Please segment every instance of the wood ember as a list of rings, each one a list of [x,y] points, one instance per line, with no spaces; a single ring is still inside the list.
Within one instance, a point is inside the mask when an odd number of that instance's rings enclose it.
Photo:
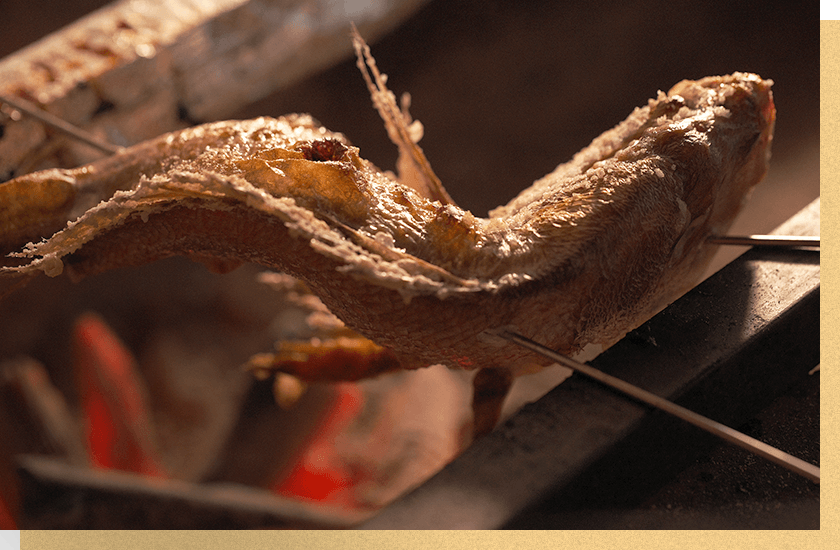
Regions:
[[[125,0],[113,3],[0,62],[0,95],[17,96],[34,102],[55,115],[119,145],[131,144],[195,122],[224,118],[242,106],[320,70],[352,53],[347,33],[352,20],[370,36],[378,36],[408,17],[424,0],[379,0],[358,5],[357,9],[335,11],[332,1],[224,0],[203,1]],[[85,146],[69,143],[29,120],[16,120],[7,108],[0,146],[0,180],[46,166],[74,166],[90,160],[95,153]]]
[[[41,453],[59,456],[76,465],[88,464],[86,453],[82,444],[80,427],[74,419],[62,394],[52,383],[44,366],[29,357],[0,363],[0,407],[2,434],[5,449],[9,454],[28,453]]]

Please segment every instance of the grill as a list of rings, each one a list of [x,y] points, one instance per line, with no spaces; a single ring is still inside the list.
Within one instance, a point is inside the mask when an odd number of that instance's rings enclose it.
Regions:
[[[370,528],[452,528],[456,529],[537,528],[672,528],[703,525],[702,511],[688,502],[668,501],[679,488],[693,485],[712,491],[715,483],[704,480],[704,467],[696,478],[672,481],[710,451],[716,441],[692,427],[633,402],[575,374],[543,398],[524,409],[489,436],[475,444],[432,479],[363,526]],[[791,393],[810,403],[812,444],[797,440],[798,433],[786,442],[792,453],[818,459],[819,403],[818,383],[807,374],[819,363],[819,254],[797,250],[780,252],[752,249],[591,362],[595,367],[728,425],[744,426],[759,437],[777,399],[790,399]],[[714,472],[716,483],[733,483],[726,475],[738,476],[741,491],[753,498],[761,491],[781,492],[762,504],[784,502],[783,492],[796,493],[795,508],[805,505],[814,516],[805,521],[814,528],[819,506],[819,488],[783,472],[759,467],[761,490],[747,487],[753,458],[731,454],[729,464],[737,473]],[[740,514],[740,520],[774,528],[785,514],[775,510],[765,515]],[[665,514],[655,505],[673,506],[677,502],[688,509],[684,514]],[[802,214],[816,221],[813,209]],[[729,527],[745,526],[734,521]]]
[[[378,529],[623,528],[819,528],[819,487],[575,374],[546,395],[523,408],[425,482],[374,514],[287,498],[251,486],[254,478],[294,459],[288,456],[253,462],[249,475],[216,470],[201,481],[158,480],[125,472],[84,467],[72,438],[61,440],[68,426],[41,438],[49,411],[35,411],[32,419],[13,418],[23,453],[4,457],[2,492],[15,495],[21,528],[349,528]],[[382,133],[351,61],[313,77],[350,52],[346,20],[303,42],[290,54],[269,56],[265,45],[286,43],[289,24],[269,2],[230,0],[203,12],[195,8],[189,17],[130,15],[129,2],[117,3],[0,62],[1,82],[26,81],[26,62],[41,61],[45,72],[36,99],[64,118],[99,132],[117,128],[108,140],[132,142],[195,121],[256,114],[268,103],[252,103],[277,88],[287,90],[271,104],[279,111],[310,110],[332,129],[343,130],[382,167],[393,164],[388,145],[367,135]],[[594,366],[814,463],[819,463],[819,315],[819,252],[799,249],[754,248],[738,256],[739,248],[719,260],[727,265],[677,302],[591,362]],[[394,58],[392,80],[409,74],[395,62],[418,44],[437,40],[437,50],[427,45],[409,65],[429,63],[427,72],[444,71],[442,50],[457,45],[441,35],[444,19],[466,33],[456,14],[471,13],[495,28],[503,43],[491,52],[507,49],[522,57],[509,38],[543,33],[547,41],[566,30],[558,21],[581,19],[545,4],[539,24],[492,2],[490,9],[473,2],[447,3],[390,2],[387,17],[355,21],[370,39],[397,28],[373,50],[385,72]],[[412,113],[427,124],[426,151],[444,181],[465,179],[464,170],[477,182],[511,179],[511,188],[454,190],[489,202],[474,205],[478,211],[504,201],[519,186],[551,170],[565,156],[544,145],[555,136],[532,117],[527,138],[503,137],[516,118],[499,113],[498,130],[436,150],[432,140],[435,117]],[[757,192],[746,220],[747,231],[797,235],[819,235],[818,176],[809,165],[810,96],[779,100],[779,165]],[[36,146],[13,136],[43,133],[33,121],[6,119],[2,157],[4,175],[56,163],[85,161],[97,153],[52,134]],[[267,387],[257,384],[242,392],[238,445],[262,446],[273,453],[289,452],[270,435],[290,420],[264,415]],[[225,51],[220,36],[238,37],[255,13],[267,13],[265,26],[279,33]],[[493,163],[491,147],[482,138],[513,147],[512,141],[527,141],[527,154],[512,153],[515,178]],[[58,387],[72,387],[57,352],[40,356]],[[605,128],[601,123],[569,117],[572,134],[587,140]],[[308,402],[312,409],[294,420],[305,433],[329,399],[325,389],[321,401]],[[537,67],[512,89],[525,96],[541,86],[538,76],[548,71]],[[50,65],[48,53],[71,44],[80,62]],[[464,74],[479,80],[484,56],[466,50]],[[784,75],[796,80],[807,68],[776,67],[777,99],[785,90]],[[14,307],[1,305],[0,320],[11,335]],[[329,85],[344,90],[348,91],[317,104],[319,93]],[[3,403],[24,402],[32,409],[33,400],[5,391]],[[785,120],[785,110],[801,109],[800,128]],[[418,80],[411,88],[418,104],[429,86]],[[620,120],[638,100],[617,107],[613,119]],[[6,360],[21,350],[6,341],[1,354]],[[120,21],[150,34],[126,35]],[[673,82],[670,76],[646,75],[665,87]],[[798,133],[802,141],[785,147],[784,136]],[[248,77],[237,80],[229,75],[248,66]],[[214,450],[221,457],[233,447],[217,444]],[[302,65],[300,51],[318,53]],[[798,185],[780,186],[780,178],[793,178]],[[572,68],[562,64],[558,70],[566,80]],[[250,420],[264,423],[244,434]],[[569,142],[569,155],[583,144]],[[401,51],[399,33],[409,36]],[[51,293],[60,302],[64,287]],[[87,84],[65,85],[76,77]],[[121,31],[121,42],[108,42]],[[517,62],[501,61],[508,70]],[[303,444],[286,440],[286,448]]]

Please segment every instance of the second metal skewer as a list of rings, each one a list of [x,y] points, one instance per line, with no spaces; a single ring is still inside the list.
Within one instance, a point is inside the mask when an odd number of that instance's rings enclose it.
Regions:
[[[811,248],[820,248],[820,236],[799,236],[765,235],[735,236],[726,235],[728,236],[715,236],[709,237],[708,242],[713,244],[732,245],[759,246],[766,246],[787,247],[794,248],[798,247]]]
[[[4,96],[0,96],[0,103],[4,103],[15,109],[24,113],[74,138],[107,154],[114,154],[120,152],[123,148],[100,139],[86,131],[74,125],[67,122],[60,118],[21,98],[11,98]]]
[[[642,402],[668,413],[750,452],[763,457],[783,467],[816,483],[820,482],[820,471],[818,467],[717,422],[678,405],[666,399],[605,373],[586,364],[573,360],[519,334],[505,330],[498,333],[499,336],[551,359],[564,366],[587,376]]]

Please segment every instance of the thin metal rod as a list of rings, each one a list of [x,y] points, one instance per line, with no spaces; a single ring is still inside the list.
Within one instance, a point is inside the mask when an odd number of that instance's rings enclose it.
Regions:
[[[9,98],[5,96],[0,96],[0,102],[5,103],[13,108],[22,112],[54,128],[107,154],[114,154],[120,152],[123,148],[104,141],[89,133],[65,121],[27,101],[19,98]]]
[[[818,467],[811,464],[726,426],[673,403],[663,398],[585,364],[573,360],[519,334],[506,330],[498,333],[498,335],[523,347],[540,354],[640,401],[664,411],[746,450],[769,460],[818,484],[820,479],[820,471]]]
[[[766,235],[751,235],[749,236],[715,236],[709,237],[708,241],[713,244],[756,246],[800,247],[815,248],[820,248],[820,236],[788,236]]]

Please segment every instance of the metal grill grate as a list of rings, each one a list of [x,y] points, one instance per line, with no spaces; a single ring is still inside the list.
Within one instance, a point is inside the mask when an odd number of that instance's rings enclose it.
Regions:
[[[492,529],[506,527],[562,528],[584,524],[593,527],[625,526],[634,509],[718,442],[689,425],[649,410],[585,378],[575,375],[473,446],[431,480],[362,526],[368,528]],[[812,460],[819,458],[818,388],[808,374],[819,362],[819,252],[800,250],[774,250],[753,248],[591,362],[595,367],[728,425],[741,426],[795,386],[807,383],[809,392],[818,392],[809,441],[793,441],[792,454],[804,453]],[[780,490],[801,490],[810,512],[819,514],[819,488],[776,471],[764,481]],[[819,233],[818,200],[780,229],[800,227]],[[815,528],[815,515],[803,518],[804,524]],[[676,518],[667,516],[658,519],[663,527]],[[612,516],[598,511],[613,510]]]

